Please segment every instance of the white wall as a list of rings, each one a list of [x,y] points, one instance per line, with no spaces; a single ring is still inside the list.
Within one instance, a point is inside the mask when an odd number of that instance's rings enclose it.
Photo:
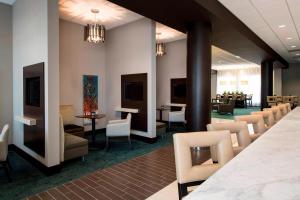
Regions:
[[[280,68],[274,68],[273,73],[273,94],[275,94],[279,96],[282,95],[282,69]]]
[[[12,7],[8,5],[0,3],[0,61],[0,131],[5,124],[9,124],[11,130],[12,128],[12,118],[13,106],[12,102],[13,98],[13,94],[12,90],[13,86],[13,81],[12,52]],[[10,133],[10,141],[12,140],[12,136]]]
[[[60,105],[74,105],[77,114],[83,114],[83,75],[98,75],[98,99],[99,111],[102,113],[106,113],[106,107],[105,100],[106,95],[105,90],[105,78],[106,68],[107,68],[105,60],[105,46],[106,42],[97,44],[87,42],[83,40],[84,30],[84,26],[63,20],[60,20],[60,95]],[[106,119],[100,119],[95,127],[99,129],[105,127],[106,123]],[[79,119],[77,121],[78,125],[83,125],[83,120]],[[91,126],[86,126],[85,129],[90,130]]]
[[[187,54],[186,43],[186,39],[182,40],[176,41],[175,42],[171,42],[166,44],[166,51],[167,53],[163,56],[158,56],[157,59],[157,106],[160,107],[160,106],[170,102],[171,95],[170,92],[170,80],[173,78],[186,78],[186,58]]]
[[[155,114],[156,112],[156,74],[155,43],[155,22],[145,18],[116,28],[115,28],[107,32],[106,47],[106,98],[106,105],[107,109],[106,111],[108,119],[113,119],[121,116],[115,113],[114,108],[121,105],[121,75],[125,74],[148,73],[148,133],[140,132],[134,132],[134,134],[139,134],[139,135],[152,138],[156,136]]]
[[[46,141],[45,158],[40,156],[25,146],[24,147],[23,128],[24,125],[14,120],[13,139],[13,143],[48,167],[56,165],[60,163],[59,154],[59,120],[58,116],[59,102],[59,69],[58,60],[59,56],[58,39],[59,35],[58,18],[58,4],[57,0],[26,0],[17,0],[13,6],[13,113],[14,117],[23,115],[23,67],[41,62],[45,63],[45,132]]]

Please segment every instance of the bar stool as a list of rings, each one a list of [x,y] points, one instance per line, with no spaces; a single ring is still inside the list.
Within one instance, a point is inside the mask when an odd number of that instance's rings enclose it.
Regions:
[[[282,117],[282,115],[280,109],[277,107],[273,107],[271,108],[264,108],[263,111],[272,111],[275,121],[275,123],[279,121]]]
[[[210,131],[215,131],[226,130],[230,131],[231,134],[236,134],[237,139],[238,143],[238,146],[234,146],[233,149],[235,155],[236,155],[246,148],[251,142],[251,139],[248,128],[247,123],[243,121],[239,121],[241,122],[228,122],[216,123],[208,124],[207,126],[207,130]],[[215,146],[212,146],[210,149],[213,162],[217,162],[217,150]]]
[[[274,116],[272,111],[259,111],[255,112],[251,112],[251,115],[259,115],[263,116],[265,124],[267,129],[271,128],[275,123],[275,121]]]
[[[247,124],[251,124],[253,126],[254,134],[251,134],[250,136],[252,141],[256,140],[259,137],[268,129],[265,126],[263,117],[260,115],[244,115],[242,116],[235,116],[235,121],[245,121]]]
[[[291,110],[291,103],[285,103],[287,110],[288,113],[291,112],[292,108]]]
[[[174,143],[175,159],[177,180],[178,183],[179,199],[188,194],[187,187],[198,185],[202,183],[224,165],[233,158],[234,154],[233,152],[231,139],[229,131],[214,131],[210,132],[200,132],[182,133],[178,133],[173,135]],[[212,164],[192,165],[191,148],[200,147],[209,147],[212,146],[216,146],[218,162],[217,164]]]
[[[287,108],[285,104],[279,104],[276,106],[272,106],[272,108],[275,107],[276,108],[277,106],[280,110],[281,114],[282,117],[286,115],[288,113]]]

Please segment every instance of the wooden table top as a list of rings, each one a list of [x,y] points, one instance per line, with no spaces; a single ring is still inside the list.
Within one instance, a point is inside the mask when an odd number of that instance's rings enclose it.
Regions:
[[[92,114],[88,115],[82,115],[74,116],[78,118],[93,119],[100,119],[105,117],[105,115],[103,114],[90,115]]]

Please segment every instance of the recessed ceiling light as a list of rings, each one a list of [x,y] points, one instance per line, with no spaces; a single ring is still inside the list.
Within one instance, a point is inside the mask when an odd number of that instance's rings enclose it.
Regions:
[[[294,38],[290,37],[285,38],[288,40],[292,40]]]
[[[296,46],[294,45],[292,45],[291,48],[296,48]]]
[[[300,53],[297,53],[294,55],[299,56],[300,54]]]
[[[242,58],[239,56],[234,56],[237,58]]]
[[[278,26],[280,28],[285,28],[287,26],[283,24]]]

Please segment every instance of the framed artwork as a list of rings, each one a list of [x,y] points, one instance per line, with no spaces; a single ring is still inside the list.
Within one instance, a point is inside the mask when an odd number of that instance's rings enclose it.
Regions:
[[[94,75],[83,75],[83,111],[85,114],[89,114],[92,112],[97,112],[98,110],[98,76]]]

